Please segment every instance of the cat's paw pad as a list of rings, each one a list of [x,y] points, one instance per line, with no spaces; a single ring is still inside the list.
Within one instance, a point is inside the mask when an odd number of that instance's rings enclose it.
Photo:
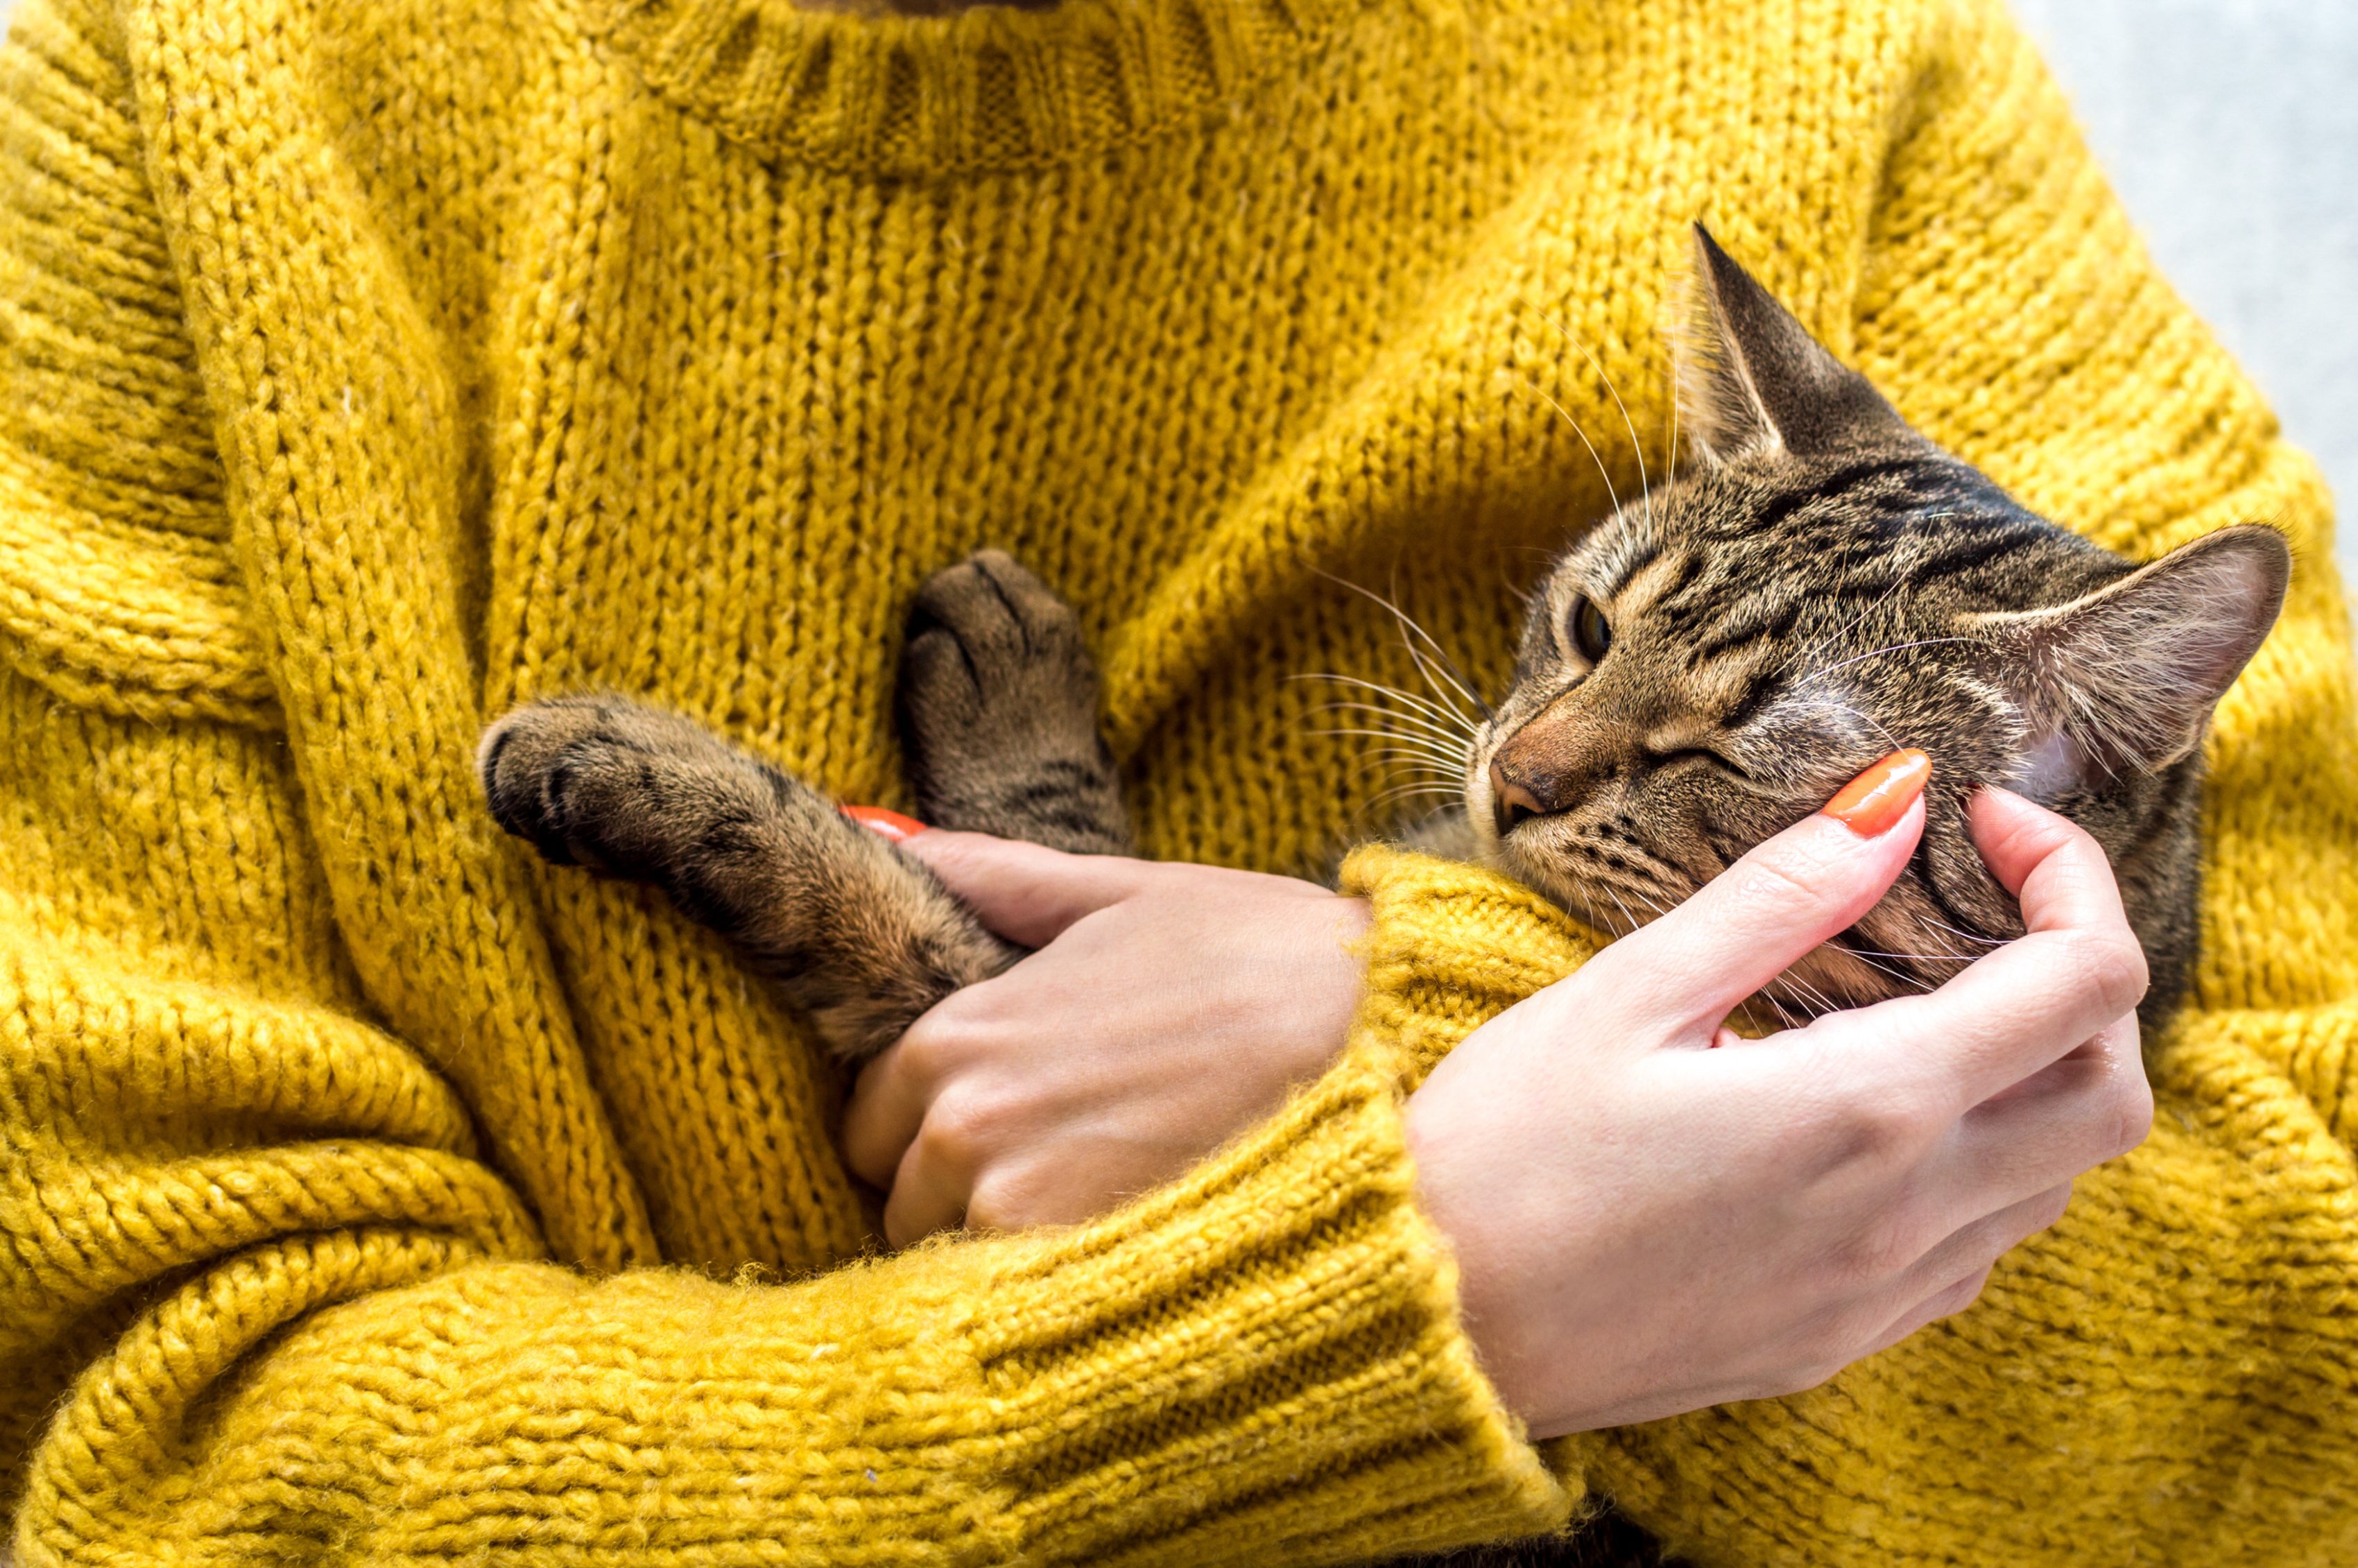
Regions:
[[[952,744],[959,732],[981,728],[1030,730],[1046,723],[1094,734],[1098,679],[1076,614],[1042,581],[1001,551],[985,550],[934,576],[918,593],[911,618],[900,696],[904,718],[923,744]]]
[[[478,752],[478,772],[492,814],[505,830],[532,843],[545,858],[557,864],[579,864],[625,874],[645,874],[647,857],[659,852],[671,818],[666,814],[683,771],[727,763],[734,754],[687,719],[616,697],[567,697],[534,702],[511,711],[486,730]]]

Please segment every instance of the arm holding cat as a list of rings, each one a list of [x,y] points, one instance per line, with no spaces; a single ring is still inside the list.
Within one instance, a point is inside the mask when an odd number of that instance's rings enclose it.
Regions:
[[[1547,1436],[1803,1389],[1974,1299],[1995,1258],[2060,1215],[2072,1178],[2142,1139],[2151,1106],[2136,1050],[2145,967],[2099,847],[2068,820],[2001,793],[1975,808],[1994,869],[2023,896],[2033,933],[1931,997],[1893,1001],[1724,1053],[1704,1052],[1731,1008],[1879,899],[1922,837],[1922,804],[1865,833],[1821,813],[1761,846],[1701,894],[1475,1033],[1408,1101],[1422,1202],[1459,1257],[1461,1298],[1487,1373],[1534,1433]],[[945,1001],[866,1071],[846,1118],[846,1153],[864,1176],[893,1191],[888,1219],[903,1239],[957,1220],[1003,1228],[1086,1217],[1193,1164],[1331,1054],[1357,976],[1336,963],[1338,933],[1365,924],[1363,904],[1286,878],[1052,852],[973,835],[926,832],[907,844],[1011,940],[1041,950],[1011,972]],[[1409,1055],[1399,1068],[1412,1083],[1433,1064]],[[1283,979],[1257,989],[1235,978],[1257,969]]]

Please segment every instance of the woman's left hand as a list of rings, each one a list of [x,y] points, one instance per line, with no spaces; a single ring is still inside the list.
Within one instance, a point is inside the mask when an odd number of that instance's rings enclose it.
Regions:
[[[946,1227],[1005,1229],[1087,1219],[1175,1175],[1281,1105],[1291,1088],[1316,1078],[1340,1051],[1362,985],[1363,964],[1348,948],[1368,923],[1366,905],[1304,881],[1192,864],[1073,855],[984,835],[930,830],[903,842],[999,935],[1036,951],[1002,974],[946,998],[861,1072],[845,1118],[844,1154],[857,1175],[890,1192],[883,1224],[895,1247]]]

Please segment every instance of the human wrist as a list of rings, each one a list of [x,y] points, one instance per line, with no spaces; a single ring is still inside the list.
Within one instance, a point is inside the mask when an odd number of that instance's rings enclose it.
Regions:
[[[1477,1162],[1468,1159],[1469,1141],[1481,1139],[1486,1130],[1467,1118],[1446,1090],[1446,1076],[1440,1093],[1429,1084],[1410,1096],[1402,1108],[1403,1139],[1412,1164],[1413,1202],[1454,1257],[1461,1329],[1503,1405],[1529,1425],[1535,1413],[1523,1340],[1510,1291],[1511,1265],[1495,1248],[1497,1208],[1516,1203],[1518,1194],[1478,1191]]]

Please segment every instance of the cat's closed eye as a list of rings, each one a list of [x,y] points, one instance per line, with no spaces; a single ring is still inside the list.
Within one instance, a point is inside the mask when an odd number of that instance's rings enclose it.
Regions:
[[[1700,763],[1748,782],[1754,776],[1736,761],[1723,752],[1710,747],[1690,746],[1666,751],[1648,751],[1647,760],[1658,768],[1667,768],[1682,763]]]

